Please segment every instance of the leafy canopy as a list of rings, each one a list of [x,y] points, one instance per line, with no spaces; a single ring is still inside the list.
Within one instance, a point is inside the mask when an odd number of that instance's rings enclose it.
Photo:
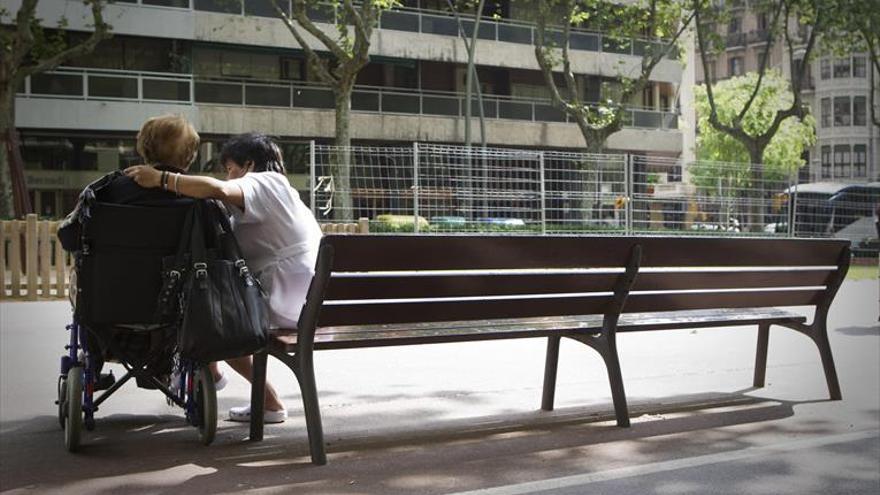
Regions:
[[[735,175],[745,181],[748,174],[749,153],[743,144],[729,135],[714,128],[709,121],[710,108],[704,84],[696,87],[696,107],[698,118],[697,158],[702,161],[735,162],[741,166],[735,167],[729,163],[717,171],[699,170],[699,166],[692,170],[695,180],[710,174]],[[776,179],[788,177],[804,165],[803,152],[815,143],[815,119],[809,114],[801,121],[793,116],[784,120],[764,151],[765,178]],[[768,70],[753,103],[742,119],[742,128],[750,136],[762,135],[771,126],[777,111],[789,107],[793,99],[788,83],[778,70]],[[722,123],[730,125],[751,95],[757,83],[758,73],[751,72],[744,75],[716,83],[714,89],[718,118]]]

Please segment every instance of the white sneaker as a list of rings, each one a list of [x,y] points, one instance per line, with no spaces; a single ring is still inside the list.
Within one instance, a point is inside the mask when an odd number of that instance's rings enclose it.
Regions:
[[[250,406],[245,406],[231,407],[229,411],[229,420],[237,422],[250,422]],[[284,422],[288,416],[286,408],[278,411],[264,410],[264,424],[275,424]]]
[[[221,375],[220,379],[216,380],[215,383],[215,389],[216,391],[220,391],[226,387],[228,383],[228,380],[225,374],[221,374]]]

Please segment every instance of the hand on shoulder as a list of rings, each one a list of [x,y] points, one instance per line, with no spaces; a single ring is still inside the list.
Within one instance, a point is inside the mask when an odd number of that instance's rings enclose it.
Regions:
[[[161,172],[153,167],[148,165],[137,165],[135,166],[129,167],[124,170],[125,175],[131,178],[139,185],[146,188],[155,188],[160,186],[161,176]]]

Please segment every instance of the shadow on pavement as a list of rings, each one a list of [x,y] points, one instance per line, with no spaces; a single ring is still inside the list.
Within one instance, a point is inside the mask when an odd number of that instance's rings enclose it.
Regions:
[[[854,327],[846,327],[837,329],[836,331],[845,335],[854,336],[880,336],[880,324],[872,326],[860,327],[852,326]]]
[[[339,432],[327,431],[329,465],[322,467],[310,465],[304,419],[296,414],[284,425],[267,427],[264,442],[247,442],[248,425],[220,421],[216,443],[208,448],[199,444],[195,429],[186,425],[181,415],[140,415],[118,414],[97,418],[97,429],[85,435],[81,453],[66,453],[57,418],[49,415],[3,424],[0,428],[0,477],[2,490],[32,489],[70,493],[143,493],[220,492],[277,487],[304,493],[440,493],[517,482],[525,474],[536,480],[570,470],[583,471],[582,462],[590,461],[590,469],[599,469],[620,455],[620,444],[627,444],[629,461],[649,462],[666,458],[746,448],[755,444],[757,436],[777,434],[822,434],[831,431],[832,425],[823,420],[805,421],[787,427],[776,420],[792,416],[796,405],[825,401],[786,402],[747,395],[748,389],[733,393],[688,395],[657,400],[632,398],[630,412],[634,422],[630,428],[617,428],[609,408],[566,408],[553,411],[511,411],[489,416],[450,420],[439,417],[439,410],[410,408],[382,415],[381,423],[365,429],[360,418],[349,419],[361,429],[343,428]],[[424,421],[417,429],[394,428],[398,419],[415,415]],[[722,428],[741,425],[747,428]]]

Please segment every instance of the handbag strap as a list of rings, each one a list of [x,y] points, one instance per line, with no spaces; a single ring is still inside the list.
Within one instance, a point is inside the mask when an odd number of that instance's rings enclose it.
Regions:
[[[232,229],[231,224],[228,217],[221,207],[218,202],[211,200],[210,204],[214,212],[215,216],[220,228],[217,232],[222,232],[226,234],[224,238],[229,245],[223,248],[228,248],[235,260],[235,261],[244,260],[243,252]]]
[[[213,215],[209,215],[218,223],[219,228],[215,228],[217,235],[218,247],[222,249],[224,255],[227,253],[231,254],[234,262],[234,266],[238,268],[239,274],[245,281],[249,285],[256,285],[262,294],[263,290],[258,278],[251,273],[248,267],[239,243],[233,231],[228,217],[218,201],[209,199],[208,206],[212,211]]]
[[[193,218],[192,227],[190,231],[190,249],[192,266],[197,280],[204,280],[207,275],[207,250],[205,244],[205,232],[204,217],[206,213],[203,201],[196,204]]]

